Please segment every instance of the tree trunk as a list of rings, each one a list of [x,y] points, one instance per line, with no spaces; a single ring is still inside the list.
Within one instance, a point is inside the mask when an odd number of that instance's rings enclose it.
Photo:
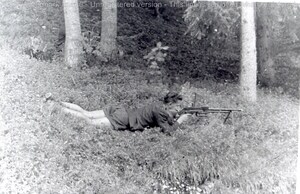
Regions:
[[[250,101],[255,102],[257,98],[256,90],[257,72],[256,49],[256,35],[255,31],[254,12],[254,3],[250,2],[242,2],[241,17],[242,22],[241,23],[241,61],[240,84],[240,88],[242,96],[246,99]]]
[[[300,192],[300,143],[298,142],[298,151],[297,166],[297,170],[296,185],[296,192],[294,193],[299,194]],[[300,126],[298,126],[298,140],[300,139]],[[300,106],[297,108],[299,108],[298,113],[300,112]]]
[[[67,65],[67,66],[71,67],[78,68],[82,58],[82,50],[83,46],[82,43],[81,30],[79,13],[78,0],[63,0],[64,13],[65,27],[65,31],[66,35],[65,40],[66,40],[65,45],[65,61]]]
[[[115,53],[116,49],[117,28],[117,0],[102,0],[102,13],[101,40],[100,44],[101,52],[103,56],[108,58],[112,58]]]
[[[272,86],[275,80],[275,71],[274,67],[273,54],[272,50],[273,48],[270,35],[271,37],[270,31],[271,33],[270,25],[268,21],[268,9],[267,4],[262,4],[257,8],[257,12],[256,12],[258,16],[256,22],[257,20],[257,34],[258,64],[258,79],[259,81],[262,86]]]

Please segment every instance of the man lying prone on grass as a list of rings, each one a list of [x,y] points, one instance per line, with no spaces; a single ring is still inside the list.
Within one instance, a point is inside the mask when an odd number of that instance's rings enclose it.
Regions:
[[[127,109],[123,107],[109,106],[102,110],[91,111],[87,111],[75,104],[70,103],[66,102],[61,102],[62,109],[65,113],[69,113],[79,118],[85,119],[89,124],[101,127],[102,126],[107,126],[115,130],[143,131],[147,127],[160,127],[165,134],[169,135],[178,128],[179,124],[187,120],[189,115],[187,114],[183,114],[177,119],[177,113],[180,107],[179,102],[182,98],[182,96],[174,92],[169,92],[163,99],[163,103],[151,104],[138,109]]]

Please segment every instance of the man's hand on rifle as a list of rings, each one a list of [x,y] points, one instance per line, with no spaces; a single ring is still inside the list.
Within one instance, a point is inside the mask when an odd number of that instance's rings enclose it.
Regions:
[[[180,124],[187,121],[191,116],[193,114],[182,114],[182,116],[181,114],[177,120],[178,123]]]

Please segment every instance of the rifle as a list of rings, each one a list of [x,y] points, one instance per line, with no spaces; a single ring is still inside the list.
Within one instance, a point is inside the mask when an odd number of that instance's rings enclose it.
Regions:
[[[240,109],[222,108],[218,108],[200,107],[187,107],[185,108],[184,108],[180,111],[178,113],[179,116],[183,114],[195,114],[196,116],[205,117],[210,113],[227,113],[227,115],[225,119],[224,118],[224,123],[226,123],[226,122],[230,116],[231,113],[235,111],[243,111]]]

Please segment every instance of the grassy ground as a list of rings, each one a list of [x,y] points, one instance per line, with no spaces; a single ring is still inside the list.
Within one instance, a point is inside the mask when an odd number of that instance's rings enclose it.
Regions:
[[[240,100],[236,85],[207,83],[184,84],[182,91],[189,104],[195,91],[199,96],[198,105],[208,105],[214,107],[227,107],[242,108],[244,112],[236,114],[229,124],[222,124],[224,115],[213,115],[204,119],[193,118],[187,125],[170,137],[163,134],[157,128],[135,133],[113,131],[109,129],[86,126],[84,121],[79,121],[68,115],[62,114],[58,105],[50,101],[45,101],[45,96],[50,92],[55,99],[76,103],[89,110],[101,108],[108,104],[124,104],[131,107],[138,107],[156,100],[162,94],[167,92],[167,87],[159,83],[148,83],[139,72],[121,70],[118,66],[105,66],[95,67],[78,72],[65,68],[63,64],[42,62],[31,60],[12,51],[1,49],[0,68],[0,106],[1,110],[0,125],[0,189],[1,193],[151,193],[155,190],[161,193],[171,193],[171,190],[164,190],[157,180],[166,181],[172,186],[178,186],[177,182],[187,185],[196,185],[212,183],[211,193],[291,193],[295,191],[297,147],[298,111],[299,101],[293,97],[279,95],[266,91],[259,91],[259,99],[257,104],[249,104]]]

